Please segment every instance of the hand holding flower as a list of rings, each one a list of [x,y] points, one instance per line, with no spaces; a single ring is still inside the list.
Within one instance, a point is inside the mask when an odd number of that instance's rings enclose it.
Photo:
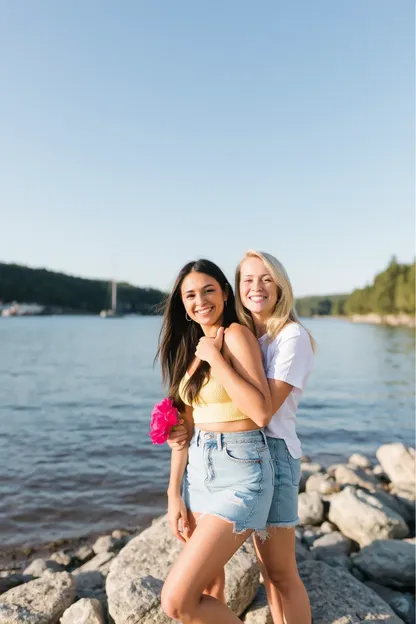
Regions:
[[[155,444],[162,444],[166,442],[174,426],[178,424],[179,419],[179,415],[178,411],[170,398],[166,398],[154,406],[151,415],[150,430],[149,434],[154,445]]]

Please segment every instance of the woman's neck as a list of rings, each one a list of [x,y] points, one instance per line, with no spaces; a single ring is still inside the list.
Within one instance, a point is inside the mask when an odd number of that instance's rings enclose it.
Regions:
[[[259,338],[265,334],[267,329],[267,323],[268,319],[262,318],[256,315],[252,314],[252,318],[254,325],[255,329],[256,337]]]

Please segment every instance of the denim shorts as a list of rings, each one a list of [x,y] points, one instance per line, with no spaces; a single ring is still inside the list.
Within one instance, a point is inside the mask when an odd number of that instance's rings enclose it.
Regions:
[[[275,481],[273,498],[267,522],[268,526],[284,527],[288,528],[296,526],[299,522],[298,513],[298,492],[301,473],[301,459],[296,459],[291,456],[285,441],[282,439],[267,437],[268,444],[274,467],[275,477]]]
[[[234,524],[234,533],[242,533],[248,529],[259,531],[265,530],[273,494],[274,472],[270,454],[264,432],[260,430],[228,433],[206,432],[196,428],[190,444],[188,462],[183,482],[183,495],[187,509],[196,513],[216,515]]]

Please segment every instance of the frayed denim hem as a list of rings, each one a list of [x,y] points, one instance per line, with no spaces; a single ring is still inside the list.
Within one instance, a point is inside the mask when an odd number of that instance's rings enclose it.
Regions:
[[[218,513],[208,512],[202,512],[197,521],[197,526],[201,519],[206,516],[212,516],[217,517],[233,525],[233,533],[237,535],[241,535],[247,531],[250,531],[256,535],[260,539],[262,543],[270,536],[267,529],[257,529],[250,527],[240,528],[237,522],[231,520],[223,515]]]
[[[299,518],[298,518],[293,521],[289,522],[280,522],[272,523],[268,522],[267,524],[267,528],[275,528],[273,527],[280,528],[293,528],[299,525]]]

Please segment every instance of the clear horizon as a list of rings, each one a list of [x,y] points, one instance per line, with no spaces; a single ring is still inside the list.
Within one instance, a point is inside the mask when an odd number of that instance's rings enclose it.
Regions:
[[[386,268],[392,255],[405,264],[414,260],[414,4],[406,0],[395,6],[388,0],[348,5],[322,0],[278,4],[268,0],[256,7],[246,0],[198,5],[186,0],[174,6],[157,2],[146,4],[125,0],[121,6],[99,0],[87,2],[23,4],[5,0],[0,5],[0,71],[7,86],[0,100],[0,217],[0,261],[47,269],[92,279],[115,279],[139,286],[168,290],[183,263],[204,256],[219,264],[231,281],[239,259],[248,248],[266,250],[279,258],[288,270],[297,297],[350,292],[372,282],[375,275]]]

